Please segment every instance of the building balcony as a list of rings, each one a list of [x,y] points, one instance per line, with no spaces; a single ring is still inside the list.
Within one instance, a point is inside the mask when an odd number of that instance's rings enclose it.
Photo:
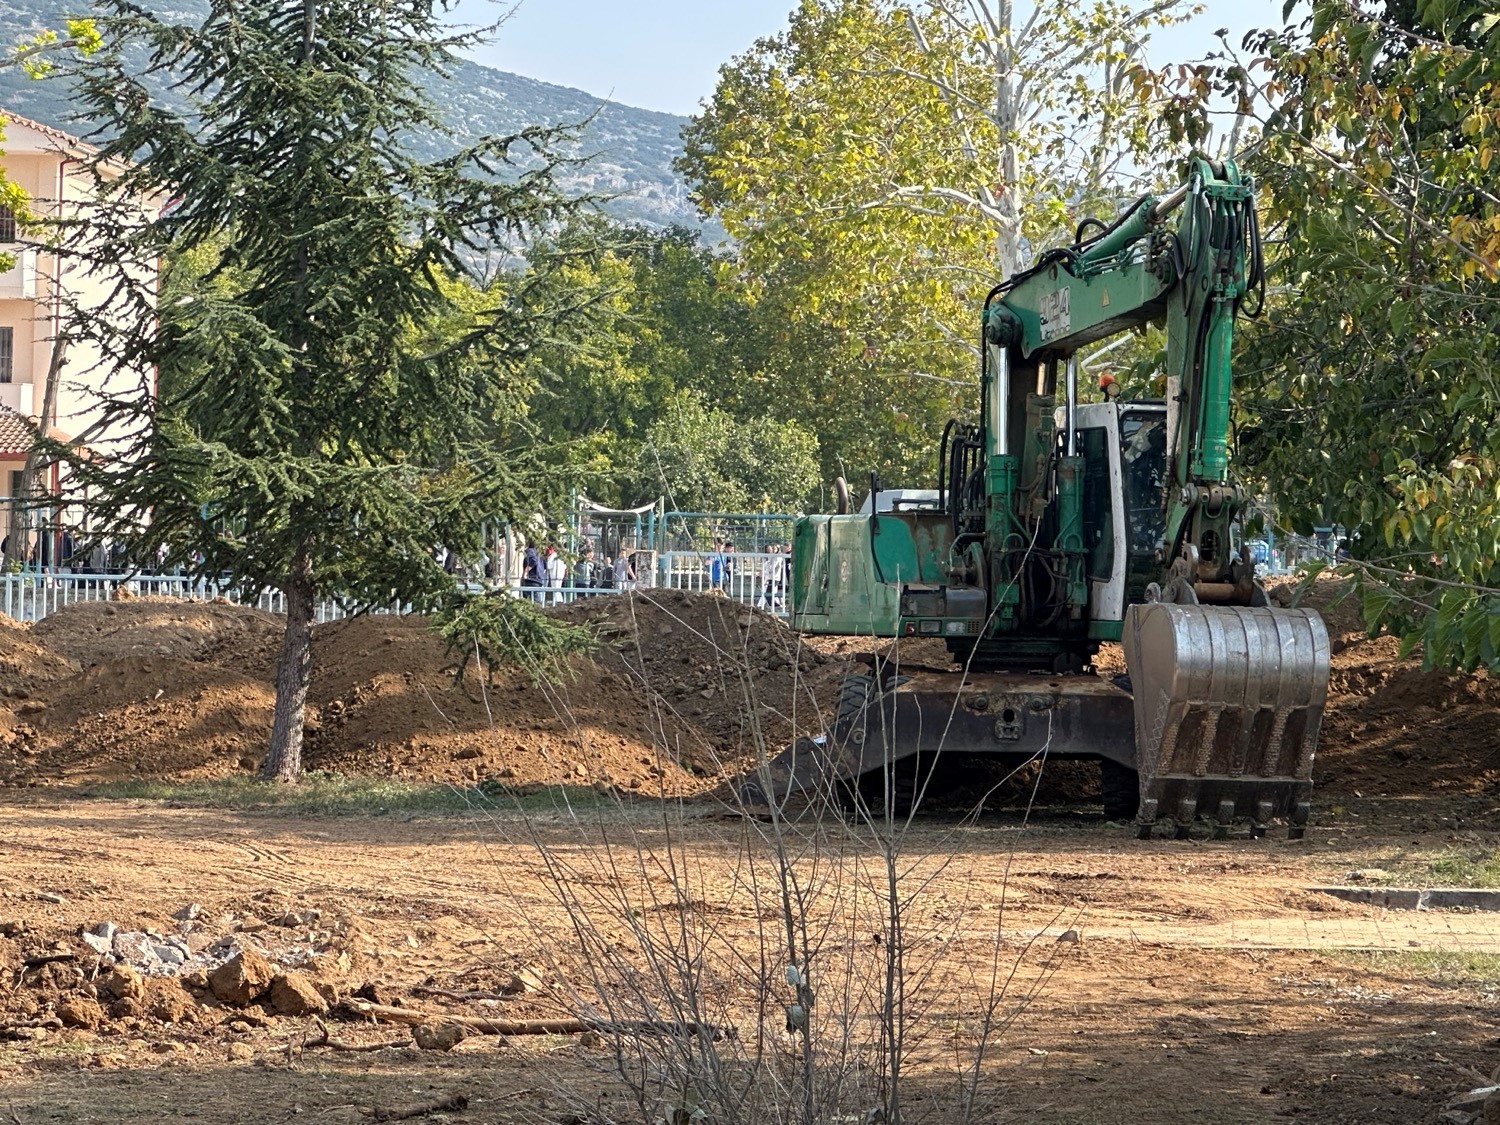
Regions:
[[[37,294],[37,253],[35,249],[17,244],[0,244],[0,255],[13,257],[14,261],[10,268],[0,272],[0,299],[35,299]]]

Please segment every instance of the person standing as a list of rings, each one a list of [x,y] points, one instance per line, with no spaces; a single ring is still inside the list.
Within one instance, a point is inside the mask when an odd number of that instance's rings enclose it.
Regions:
[[[723,547],[723,570],[721,591],[727,595],[732,595],[732,589],[735,569],[734,546],[731,541],[725,540]],[[751,580],[753,593],[753,575]]]
[[[574,568],[574,587],[585,590],[592,590],[595,583],[595,573],[596,567],[593,548],[589,545],[585,545]]]
[[[622,592],[633,589],[636,576],[631,564],[630,557],[622,546],[614,565],[614,583],[616,588]]]
[[[539,602],[542,596],[539,590],[546,585],[546,576],[543,561],[534,544],[528,543],[524,552],[521,584],[523,595]]]
[[[762,587],[760,596],[757,600],[758,604],[763,603],[766,610],[773,610],[777,579],[779,574],[779,544],[773,543],[768,546],[766,555],[761,566],[761,579]]]
[[[549,604],[558,604],[562,601],[561,589],[568,572],[568,568],[555,544],[548,544],[545,562],[547,585],[549,589]]]
[[[777,559],[777,569],[775,579],[775,590],[773,608],[779,611],[786,609],[786,601],[785,594],[791,560],[791,543],[780,544],[780,549]]]
[[[723,562],[722,548],[723,544],[721,540],[715,538],[712,550],[705,563],[708,581],[707,592],[713,593],[718,591],[721,579]]]

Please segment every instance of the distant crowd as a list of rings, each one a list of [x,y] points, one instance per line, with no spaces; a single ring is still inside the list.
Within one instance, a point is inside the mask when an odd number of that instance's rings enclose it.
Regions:
[[[599,560],[592,545],[585,544],[570,565],[556,543],[550,542],[542,547],[530,542],[524,549],[520,584],[525,595],[539,602],[547,603],[561,600],[561,593],[549,593],[566,588],[592,592],[615,592],[635,589],[639,580],[637,562],[640,552],[621,550],[616,557]]]
[[[520,582],[523,595],[541,604],[554,604],[579,596],[626,591],[654,584],[652,555],[623,546],[615,556],[600,558],[592,545],[586,544],[570,559],[557,542],[528,542],[523,551]],[[755,604],[776,612],[785,608],[791,545],[772,542],[761,559],[752,559],[749,570],[741,570],[733,540],[715,539],[712,551],[702,554],[707,592],[723,595],[751,596]]]
[[[770,610],[784,609],[788,564],[790,560],[790,544],[770,543],[760,564],[759,585],[753,586],[756,576],[752,573],[748,578],[755,593],[754,603]],[[727,540],[715,540],[714,549],[705,564],[708,575],[709,591],[723,595],[731,595],[736,573],[736,558],[734,542]]]

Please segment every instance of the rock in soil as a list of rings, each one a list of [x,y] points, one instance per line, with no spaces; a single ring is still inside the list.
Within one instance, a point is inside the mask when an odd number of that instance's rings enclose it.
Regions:
[[[453,1050],[466,1036],[465,1028],[453,1023],[418,1024],[413,1029],[413,1037],[418,1047],[423,1050],[444,1052]]]
[[[179,1023],[197,1008],[196,1002],[177,980],[169,977],[151,979],[146,985],[143,1005],[150,1016],[165,1023]]]
[[[1490,1094],[1484,1103],[1484,1120],[1487,1125],[1500,1125],[1500,1092]]]
[[[327,1011],[328,1005],[312,981],[303,974],[292,971],[276,977],[270,986],[269,1001],[272,1010],[281,1015],[296,1017],[320,1014]]]
[[[101,1005],[95,999],[82,995],[75,995],[67,998],[57,1005],[56,1014],[65,1026],[92,1030],[97,1028],[104,1020],[105,1014]]]
[[[209,986],[214,996],[224,1003],[240,1007],[247,1007],[270,986],[275,976],[275,971],[266,959],[252,949],[245,948],[213,972],[209,978]]]
[[[113,1001],[128,1000],[139,1000],[145,991],[142,976],[133,968],[122,964],[114,967],[96,983],[96,990],[100,998]]]
[[[116,1020],[137,1019],[145,1015],[145,1010],[140,1000],[133,997],[126,997],[114,1001],[109,1008],[110,1018]]]

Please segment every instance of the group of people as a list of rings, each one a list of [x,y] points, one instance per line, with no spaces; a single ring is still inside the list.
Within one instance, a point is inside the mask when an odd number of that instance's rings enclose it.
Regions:
[[[570,562],[556,542],[528,543],[523,551],[520,581],[523,595],[541,604],[555,604],[564,600],[563,589],[578,591],[577,597],[604,591],[628,591],[650,582],[650,575],[638,575],[637,554],[622,547],[616,557],[599,559],[592,545],[584,544]],[[741,572],[736,587],[738,558],[733,540],[717,539],[705,562],[708,591],[722,595],[746,597],[769,611],[784,611],[791,556],[790,544],[770,543],[758,562],[752,555],[750,565],[757,568]]]
[[[566,588],[585,591],[618,590],[624,591],[636,588],[637,576],[633,555],[622,550],[617,557],[598,560],[593,546],[585,544],[577,555],[571,568],[555,542],[539,549],[535,543],[528,543],[524,551],[520,584],[525,594],[540,603],[554,604],[562,600],[561,589]]]
[[[754,576],[752,571],[751,580],[755,603],[769,610],[779,610],[785,607],[785,593],[790,550],[790,544],[770,543],[766,549],[766,553],[760,564],[759,587],[754,586]],[[717,540],[706,564],[710,592],[731,595],[736,569],[735,545],[729,540]]]

